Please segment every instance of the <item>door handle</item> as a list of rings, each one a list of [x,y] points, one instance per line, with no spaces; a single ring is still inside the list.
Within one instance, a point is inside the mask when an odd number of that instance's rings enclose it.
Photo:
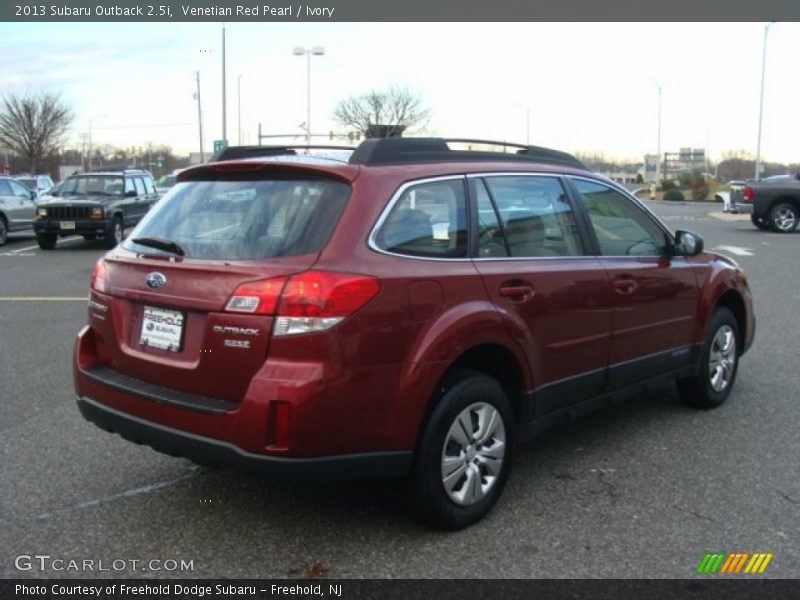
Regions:
[[[634,279],[623,278],[621,279],[617,279],[613,281],[613,285],[615,289],[618,293],[624,294],[628,294],[632,293],[637,289],[638,285]]]
[[[510,283],[500,285],[499,292],[500,296],[509,298],[513,300],[524,300],[534,295],[534,290],[531,285],[523,282],[508,282]]]

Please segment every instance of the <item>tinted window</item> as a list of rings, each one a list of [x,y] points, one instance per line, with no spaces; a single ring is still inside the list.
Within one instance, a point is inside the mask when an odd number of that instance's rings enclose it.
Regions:
[[[121,195],[123,190],[123,178],[112,176],[80,176],[68,178],[63,183],[60,194],[65,196],[78,194],[99,195]]]
[[[601,254],[607,256],[657,256],[663,254],[666,240],[664,232],[645,211],[621,193],[605,185],[576,178],[574,182],[586,208],[599,245]]]
[[[133,243],[132,239],[140,237],[159,238],[175,242],[181,246],[189,258],[243,260],[293,256],[319,252],[327,241],[349,195],[349,186],[328,180],[288,180],[227,181],[193,181],[180,183],[150,211],[124,244],[126,248],[139,252],[159,252]]]
[[[457,179],[422,183],[407,188],[394,205],[376,237],[376,243],[378,247],[387,251],[413,256],[446,258],[465,257],[467,253],[466,212],[466,204],[463,179]]]
[[[497,232],[492,232],[489,241],[485,232],[481,233],[481,254],[498,255],[497,242],[503,240],[511,257],[577,256],[583,253],[573,211],[559,179],[552,177],[524,176],[503,176],[499,177],[487,177],[485,181],[490,199],[493,203],[504,237],[499,238]],[[484,208],[479,207],[479,220],[490,218],[490,212],[484,207],[487,200],[483,199]],[[479,205],[482,199],[479,193]]]
[[[145,189],[144,184],[141,178],[136,178],[133,180],[135,186],[136,192],[138,196],[144,196],[145,194]]]

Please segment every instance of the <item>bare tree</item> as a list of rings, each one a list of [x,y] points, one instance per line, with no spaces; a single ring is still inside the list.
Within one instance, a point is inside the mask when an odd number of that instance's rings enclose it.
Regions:
[[[57,93],[46,91],[7,94],[3,99],[0,108],[0,146],[4,146],[24,158],[31,173],[35,173],[38,165],[50,154],[57,150],[73,120],[72,110]]]
[[[351,96],[339,102],[334,109],[333,117],[341,125],[360,133],[364,136],[385,137],[396,135],[406,129],[424,126],[430,119],[432,111],[423,104],[422,99],[407,88],[392,87],[385,91],[370,91],[364,94]]]

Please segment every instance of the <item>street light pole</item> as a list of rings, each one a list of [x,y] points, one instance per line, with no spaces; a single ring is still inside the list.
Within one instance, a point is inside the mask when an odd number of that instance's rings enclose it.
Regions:
[[[222,31],[222,136],[223,144],[227,144],[226,107],[226,58],[225,27],[223,24]]]
[[[760,181],[761,163],[761,141],[762,131],[763,109],[765,81],[766,58],[768,33],[770,28],[775,22],[768,22],[764,28],[763,45],[762,58],[761,83],[759,113],[757,141],[756,161],[755,174],[755,179]]]
[[[200,83],[199,70],[196,73],[196,92],[195,96],[197,101],[198,109],[199,142],[200,144],[200,157],[201,163],[205,163],[204,154],[203,129],[202,126],[202,111],[201,104],[200,87]]]
[[[311,141],[311,63],[311,55],[320,56],[324,55],[324,48],[320,46],[316,46],[312,48],[296,47],[293,50],[293,54],[297,56],[301,56],[305,54],[307,58],[307,108],[306,131],[306,142],[310,147]]]
[[[238,145],[242,145],[242,140],[241,117],[241,79],[243,75],[241,73],[237,78],[237,105],[238,127]]]
[[[656,184],[659,184],[661,177],[661,140],[662,118],[662,87],[658,82],[654,82],[658,91],[658,118],[657,141],[657,151],[656,174]]]

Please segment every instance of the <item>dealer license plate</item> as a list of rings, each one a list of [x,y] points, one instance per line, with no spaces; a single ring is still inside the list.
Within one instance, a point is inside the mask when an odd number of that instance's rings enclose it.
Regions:
[[[143,311],[140,338],[141,345],[177,352],[181,350],[185,316],[183,312],[145,305]]]

